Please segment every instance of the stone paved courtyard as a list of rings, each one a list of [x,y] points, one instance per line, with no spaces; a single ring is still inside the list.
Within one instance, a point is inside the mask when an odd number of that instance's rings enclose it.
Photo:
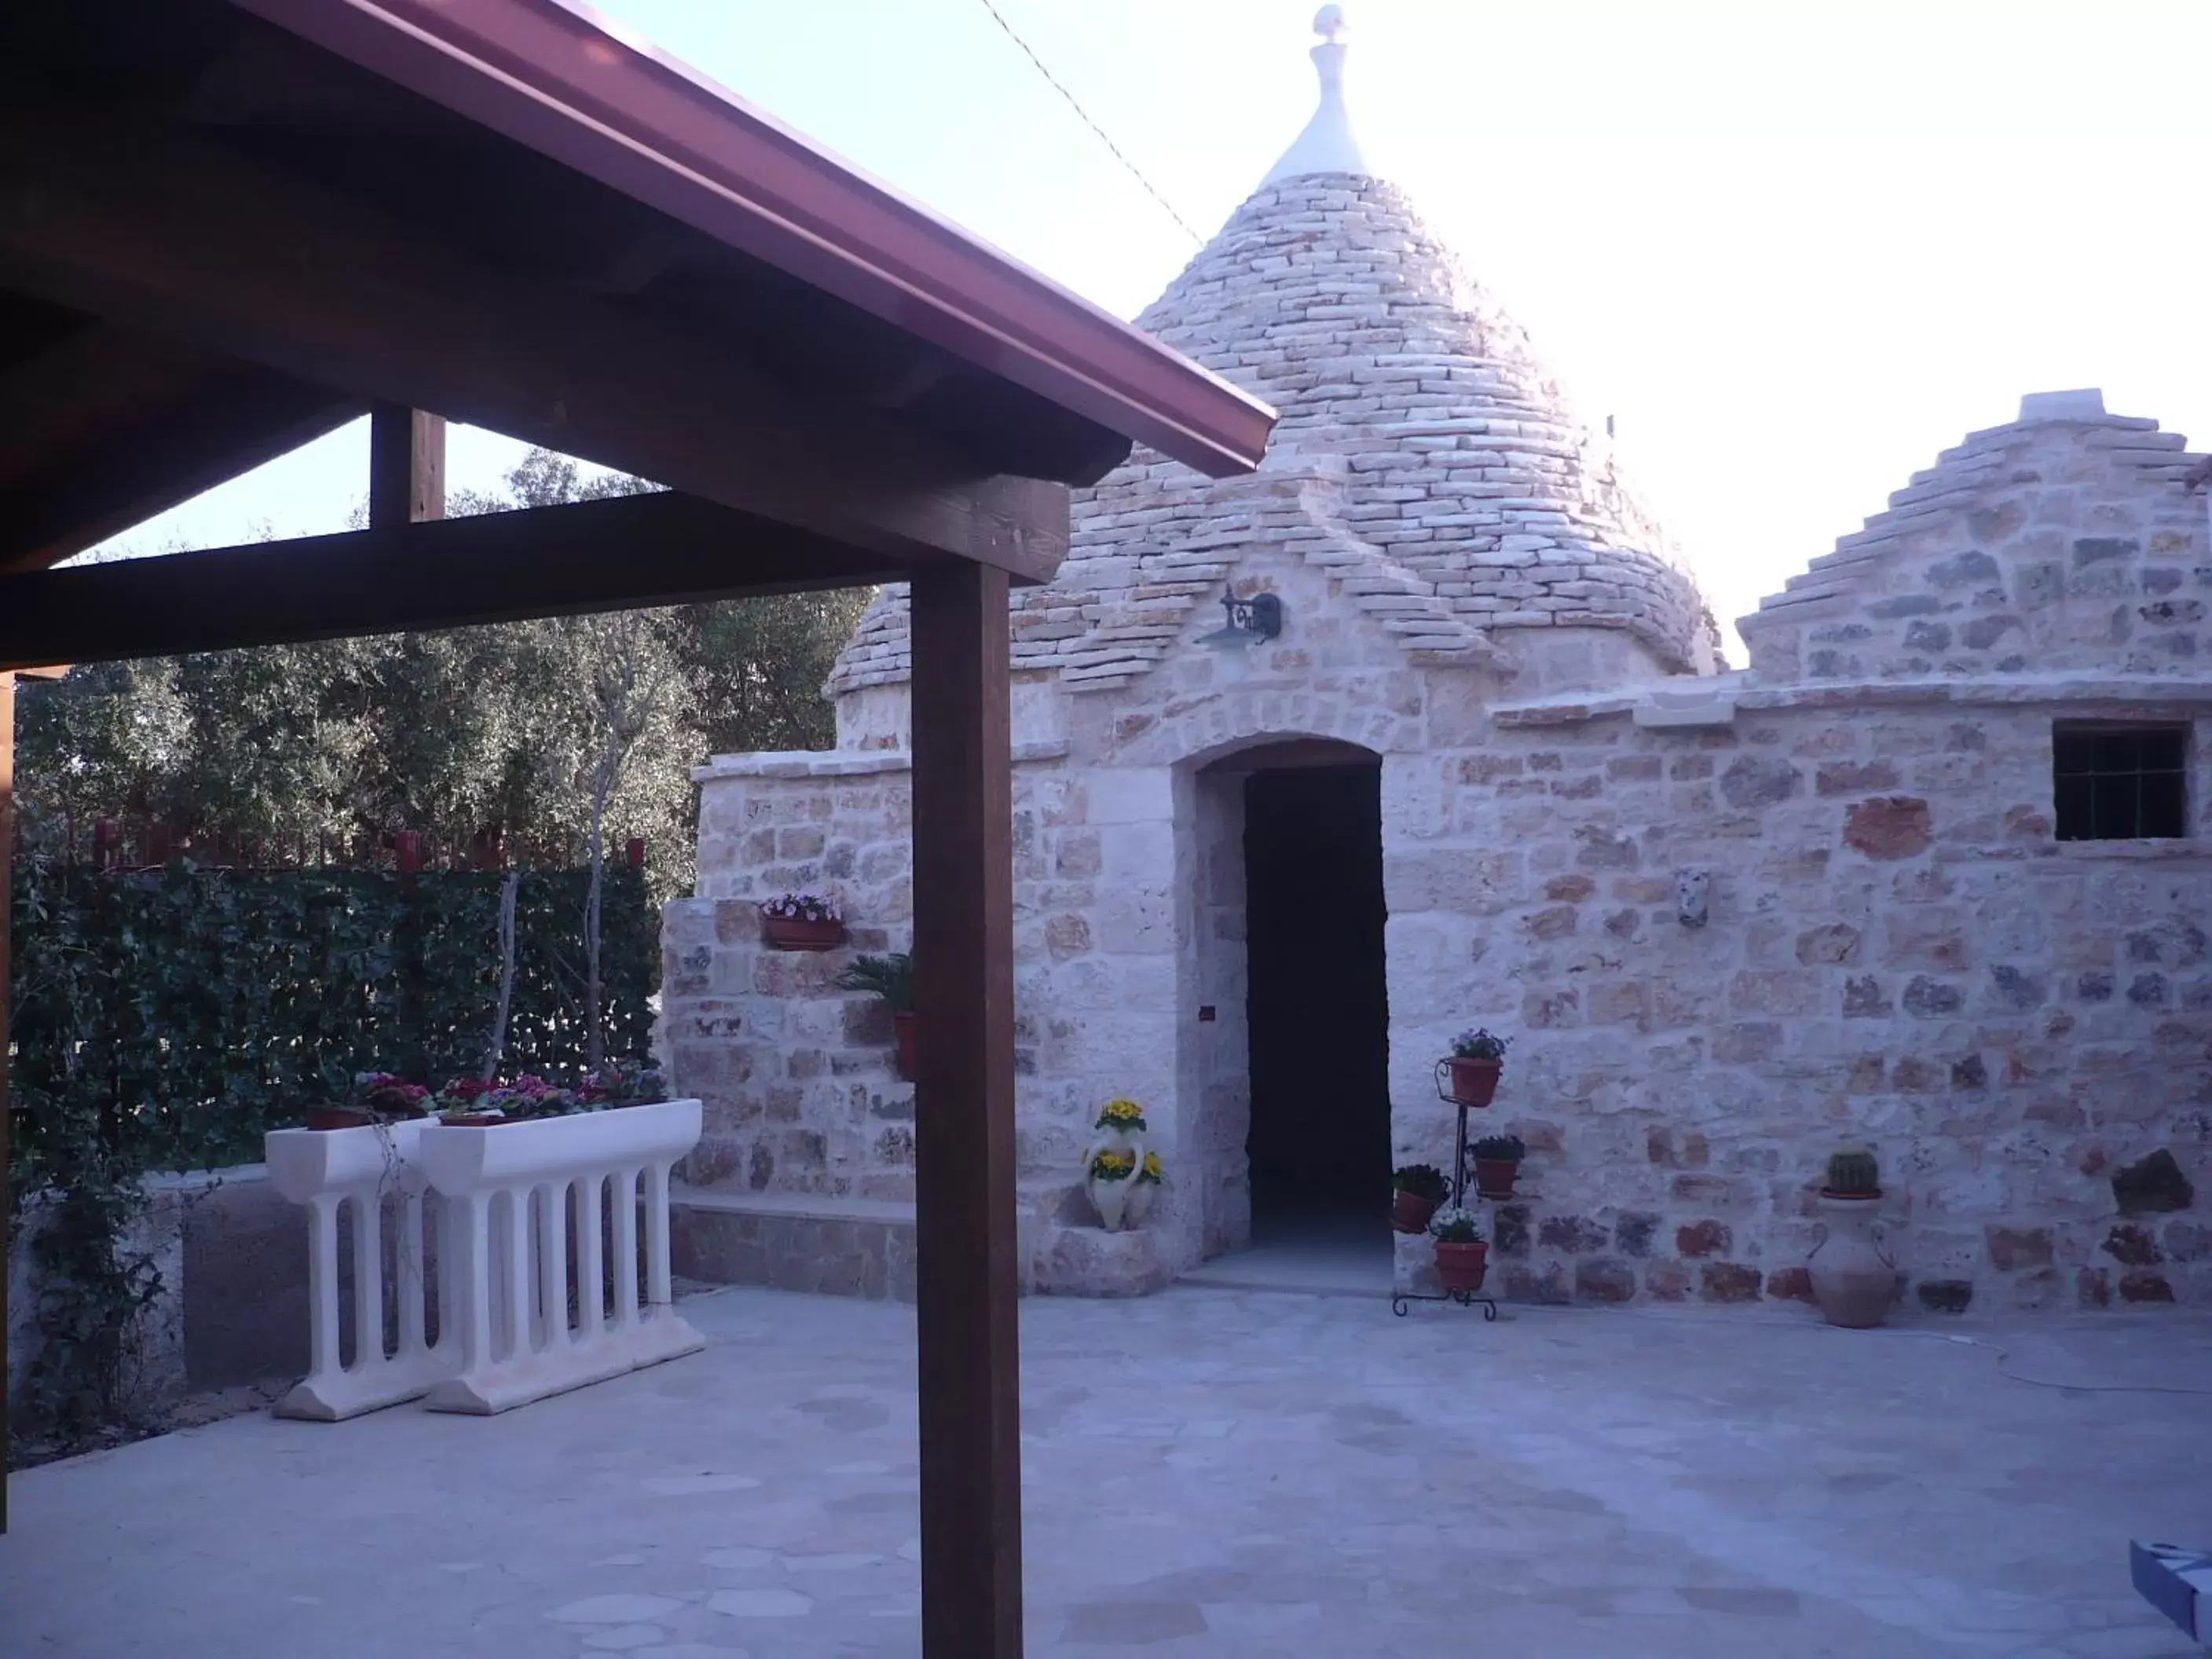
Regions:
[[[1890,1334],[1837,1334],[1791,1310],[1510,1310],[1498,1324],[1436,1305],[1395,1320],[1378,1298],[1185,1287],[1133,1304],[1033,1300],[1024,1307],[1030,1650],[1390,1658],[1469,1652],[1717,1658],[1978,1654],[2131,1659],[2196,1652],[2130,1593],[2124,1565],[2130,1536],[2212,1540],[2212,1417],[2204,1397],[2107,1388],[2212,1389],[2212,1322],[2186,1312],[1912,1324]],[[245,1416],[15,1477],[12,1534],[0,1540],[0,1646],[10,1657],[311,1654],[332,1659],[629,1653],[647,1659],[812,1659],[918,1652],[911,1310],[895,1305],[732,1289],[685,1304],[714,1346],[705,1354],[489,1420],[434,1416],[405,1407],[333,1427]]]

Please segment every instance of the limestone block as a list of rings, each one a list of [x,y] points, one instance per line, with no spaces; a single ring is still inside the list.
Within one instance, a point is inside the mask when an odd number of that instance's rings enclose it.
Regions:
[[[1031,1268],[1032,1288],[1039,1294],[1115,1297],[1148,1294],[1171,1283],[1175,1271],[1162,1253],[1163,1235],[1150,1229],[1110,1233],[1095,1226],[1060,1226],[1040,1229]]]

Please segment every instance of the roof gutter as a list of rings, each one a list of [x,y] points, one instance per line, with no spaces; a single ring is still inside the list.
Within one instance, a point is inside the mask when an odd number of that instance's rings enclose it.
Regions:
[[[951,355],[1214,477],[1249,471],[1259,465],[1275,412],[1239,389],[854,168],[688,67],[562,0],[232,0],[233,4],[912,333]]]

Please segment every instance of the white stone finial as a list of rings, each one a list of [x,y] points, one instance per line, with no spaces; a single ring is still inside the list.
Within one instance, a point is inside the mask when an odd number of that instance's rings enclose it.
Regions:
[[[1365,175],[1370,172],[1351,125],[1343,93],[1347,27],[1341,5],[1324,5],[1314,17],[1314,31],[1324,38],[1310,53],[1321,78],[1320,107],[1301,134],[1266,176],[1263,184],[1272,184],[1308,174],[1340,173]]]

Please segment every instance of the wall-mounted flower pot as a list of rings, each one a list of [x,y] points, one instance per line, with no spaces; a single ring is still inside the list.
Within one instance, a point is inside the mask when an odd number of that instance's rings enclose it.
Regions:
[[[1400,1233],[1416,1235],[1425,1232],[1441,1201],[1401,1189],[1394,1189],[1392,1215],[1393,1228]]]
[[[1443,1092],[1452,1102],[1474,1107],[1488,1107],[1494,1098],[1502,1070],[1502,1060],[1454,1056],[1437,1062],[1437,1072]]]
[[[911,1011],[899,1011],[893,1013],[898,1074],[902,1079],[912,1081],[915,1073],[915,1016]]]
[[[774,950],[820,952],[837,948],[846,941],[846,928],[842,921],[763,916],[763,922],[764,941]]]
[[[1513,1197],[1519,1164],[1517,1160],[1478,1159],[1474,1160],[1479,1195],[1487,1200],[1503,1200]]]
[[[1447,1291],[1470,1294],[1480,1290],[1486,1274],[1487,1242],[1449,1243],[1439,1240],[1434,1246],[1439,1279]]]

